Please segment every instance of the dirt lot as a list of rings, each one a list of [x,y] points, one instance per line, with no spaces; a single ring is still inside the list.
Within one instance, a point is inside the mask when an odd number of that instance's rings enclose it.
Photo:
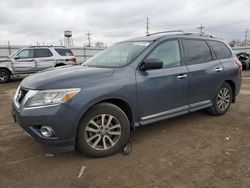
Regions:
[[[186,187],[250,187],[250,76],[250,72],[243,72],[244,79],[241,92],[236,103],[232,105],[230,110],[226,115],[219,117],[214,117],[202,112],[198,112],[164,121],[159,123],[143,127],[137,129],[135,134],[130,137],[133,144],[133,149],[130,155],[126,156],[119,154],[110,157],[98,159],[93,159],[83,156],[77,152],[58,154],[53,157],[46,156],[47,151],[39,144],[34,141],[31,137],[27,136],[19,126],[13,122],[11,115],[11,100],[21,79],[16,79],[10,83],[0,85],[0,187],[107,187],[175,187],[179,188]],[[78,176],[82,167],[86,167],[85,168],[80,179]]]

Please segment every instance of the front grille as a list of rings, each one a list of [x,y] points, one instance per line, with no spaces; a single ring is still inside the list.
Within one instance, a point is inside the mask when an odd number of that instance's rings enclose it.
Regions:
[[[17,96],[17,100],[19,103],[20,104],[21,104],[24,98],[28,92],[29,91],[22,88],[20,88],[20,89]]]

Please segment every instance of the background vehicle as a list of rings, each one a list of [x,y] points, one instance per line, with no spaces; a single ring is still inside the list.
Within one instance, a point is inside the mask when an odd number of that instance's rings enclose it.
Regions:
[[[71,65],[76,64],[76,59],[71,50],[63,47],[58,47],[50,46],[48,47],[44,46],[40,46],[42,47],[37,47],[23,48],[19,50],[10,56],[9,59],[0,59],[0,83],[4,83],[9,81],[12,75],[21,74],[27,74],[37,72],[48,68],[66,65]]]
[[[148,124],[202,109],[207,109],[212,115],[221,115],[227,112],[232,102],[234,103],[241,86],[241,64],[230,48],[223,42],[215,38],[187,33],[166,35],[155,35],[133,39],[116,44],[106,49],[87,61],[83,66],[59,68],[41,72],[26,78],[20,84],[13,101],[13,117],[25,130],[39,142],[44,144],[48,149],[60,151],[71,151],[77,147],[80,151],[90,156],[101,157],[110,155],[122,149],[128,141],[131,127],[133,129],[137,126]]]
[[[241,53],[236,54],[237,58],[241,61],[243,69],[248,70],[250,69],[250,54],[249,54],[245,52],[241,52]]]

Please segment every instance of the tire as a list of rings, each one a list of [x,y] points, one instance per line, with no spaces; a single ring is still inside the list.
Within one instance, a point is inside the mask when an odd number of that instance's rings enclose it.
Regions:
[[[117,152],[122,150],[124,146],[128,141],[130,132],[130,124],[128,118],[124,112],[120,108],[113,104],[109,103],[100,103],[90,108],[84,116],[78,128],[77,135],[77,147],[80,152],[92,157],[103,157],[111,155]]]
[[[232,90],[231,86],[227,83],[224,82],[218,91],[215,98],[214,98],[213,102],[213,106],[209,108],[208,109],[208,113],[212,114],[217,116],[222,115],[226,113],[230,107],[232,100]]]
[[[61,63],[57,64],[53,67],[58,67],[65,66],[65,64]]]
[[[10,76],[11,77],[9,72],[7,70],[1,69],[0,70],[0,83],[6,83],[10,80]]]
[[[249,70],[250,68],[250,64],[248,63],[246,63],[246,67],[245,70]]]

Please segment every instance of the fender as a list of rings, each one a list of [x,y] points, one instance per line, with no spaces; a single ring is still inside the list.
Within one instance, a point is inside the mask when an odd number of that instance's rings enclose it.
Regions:
[[[12,74],[14,74],[13,64],[11,60],[7,59],[8,60],[0,60],[0,68],[4,68],[9,70],[11,73]]]

